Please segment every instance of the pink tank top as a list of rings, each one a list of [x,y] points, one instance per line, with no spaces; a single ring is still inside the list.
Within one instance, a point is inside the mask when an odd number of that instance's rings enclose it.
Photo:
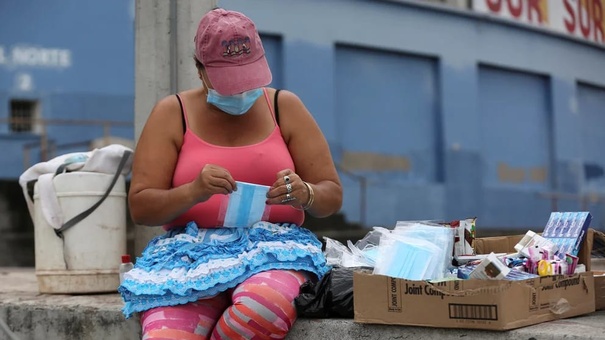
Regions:
[[[185,119],[186,129],[172,180],[172,186],[177,187],[194,180],[206,164],[215,164],[227,169],[235,180],[270,186],[275,182],[277,172],[287,168],[295,170],[293,161],[275,118],[267,91],[263,89],[269,107],[275,123],[275,128],[267,138],[257,144],[235,147],[227,147],[214,145],[206,142],[192,132],[189,127],[186,110],[183,104],[183,112]],[[201,228],[214,228],[222,226],[222,221],[228,195],[214,195],[207,201],[197,204],[163,228],[167,229],[185,226],[188,222],[193,221]],[[302,225],[304,218],[304,212],[287,205],[271,205],[268,221],[275,223],[291,223]]]

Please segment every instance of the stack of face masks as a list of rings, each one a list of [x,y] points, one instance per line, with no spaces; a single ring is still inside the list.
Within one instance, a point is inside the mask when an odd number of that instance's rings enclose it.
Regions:
[[[379,244],[374,273],[399,278],[414,280],[440,279],[445,277],[452,255],[454,239],[454,230],[436,225],[427,225],[419,223],[409,223],[411,224],[397,226],[391,233],[383,233]]]

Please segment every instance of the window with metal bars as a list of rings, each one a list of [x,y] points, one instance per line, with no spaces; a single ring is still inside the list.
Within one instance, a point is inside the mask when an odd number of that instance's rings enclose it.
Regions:
[[[35,128],[34,123],[36,116],[37,102],[30,100],[10,100],[10,111],[11,115],[10,130],[12,132],[22,133],[27,132],[35,132],[34,129]]]

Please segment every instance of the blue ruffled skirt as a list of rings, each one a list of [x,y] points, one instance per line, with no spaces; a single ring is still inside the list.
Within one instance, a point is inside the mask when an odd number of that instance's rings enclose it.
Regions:
[[[214,296],[237,285],[256,273],[273,269],[303,270],[313,273],[320,279],[329,269],[321,249],[321,243],[311,231],[293,224],[275,224],[267,222],[258,222],[249,228],[232,228],[200,229],[194,222],[190,222],[186,227],[172,230],[152,240],[137,260],[133,269],[124,275],[124,280],[118,290],[125,302],[123,313],[128,318],[134,313],[157,307],[183,304]]]

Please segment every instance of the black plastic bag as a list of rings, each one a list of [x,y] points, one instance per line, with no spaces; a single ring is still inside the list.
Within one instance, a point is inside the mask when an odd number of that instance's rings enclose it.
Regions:
[[[353,318],[354,314],[353,293],[353,274],[355,270],[359,270],[359,268],[354,268],[334,267],[332,270],[325,274],[323,278],[316,283],[308,281],[301,286],[299,295],[295,300],[296,309],[299,317],[324,318],[330,318],[334,317],[343,318]]]

